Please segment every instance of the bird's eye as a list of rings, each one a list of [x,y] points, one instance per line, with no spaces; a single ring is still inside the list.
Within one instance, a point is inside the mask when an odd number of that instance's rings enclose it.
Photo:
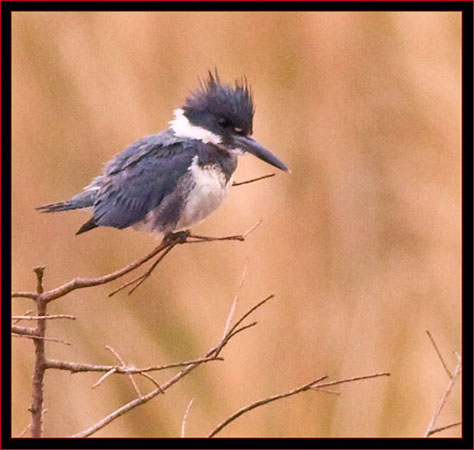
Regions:
[[[235,133],[240,134],[244,133],[243,132],[243,129],[238,127],[235,127],[233,128]]]
[[[224,118],[220,118],[218,121],[218,125],[223,128],[225,128],[229,126],[230,125],[230,121],[228,119]]]

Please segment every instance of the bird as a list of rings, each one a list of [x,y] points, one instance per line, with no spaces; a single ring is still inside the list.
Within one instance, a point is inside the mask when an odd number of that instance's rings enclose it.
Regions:
[[[182,107],[174,111],[174,119],[169,122],[169,128],[158,133],[146,136],[130,145],[104,165],[103,172],[79,193],[68,200],[39,206],[37,210],[47,213],[80,209],[92,211],[92,217],[79,228],[78,235],[99,227],[130,228],[163,237],[184,230],[202,221],[218,208],[231,187],[239,155],[250,154],[283,171],[289,171],[288,167],[276,156],[252,137],[255,110],[252,91],[245,77],[230,84],[221,82],[216,68],[213,74],[210,70],[204,79],[199,79],[199,87],[187,96]]]

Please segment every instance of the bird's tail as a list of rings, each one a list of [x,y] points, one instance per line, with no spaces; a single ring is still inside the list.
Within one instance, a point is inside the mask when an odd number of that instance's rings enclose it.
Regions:
[[[91,207],[94,205],[96,191],[84,191],[68,200],[44,205],[37,207],[36,210],[44,213],[57,212]]]

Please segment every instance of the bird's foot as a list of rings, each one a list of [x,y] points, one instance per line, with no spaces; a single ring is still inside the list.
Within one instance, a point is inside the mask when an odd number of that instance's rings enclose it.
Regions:
[[[169,245],[173,245],[183,243],[185,243],[191,234],[190,230],[182,230],[184,231],[172,232],[171,232],[165,235],[163,239],[163,242]]]

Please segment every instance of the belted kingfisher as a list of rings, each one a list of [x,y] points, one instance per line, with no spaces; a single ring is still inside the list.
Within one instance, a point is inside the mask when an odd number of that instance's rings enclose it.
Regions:
[[[75,234],[80,234],[100,226],[109,226],[121,229],[129,227],[162,235],[185,229],[203,220],[219,206],[232,184],[232,177],[237,165],[237,155],[249,153],[282,170],[288,171],[287,165],[251,137],[254,112],[254,108],[251,91],[245,78],[233,85],[221,83],[216,70],[215,75],[209,72],[207,80],[200,81],[200,88],[190,94],[181,108],[174,111],[175,116],[167,130],[143,138],[131,144],[104,166],[103,174],[97,177],[80,193],[65,201],[37,207],[41,212],[54,212],[78,209],[92,208],[93,215]]]

